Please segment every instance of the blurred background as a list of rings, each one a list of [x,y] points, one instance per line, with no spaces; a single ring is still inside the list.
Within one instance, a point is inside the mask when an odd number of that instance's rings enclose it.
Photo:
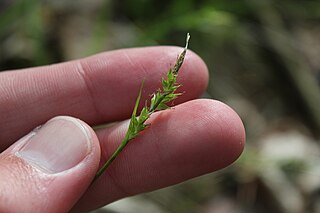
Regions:
[[[156,45],[176,45],[183,46],[186,32],[190,32],[192,39],[190,48],[201,56],[208,65],[210,72],[210,83],[205,95],[226,102],[238,112],[246,126],[247,136],[247,147],[240,159],[227,169],[197,178],[172,187],[118,201],[94,212],[123,213],[139,212],[168,213],[194,212],[207,213],[215,212],[220,213],[266,212],[281,213],[320,213],[320,148],[319,144],[320,122],[320,1],[276,0],[177,0],[173,1],[165,0],[81,0],[75,1],[53,0],[0,0],[0,70],[6,70],[50,64],[88,56],[99,52],[121,48]]]

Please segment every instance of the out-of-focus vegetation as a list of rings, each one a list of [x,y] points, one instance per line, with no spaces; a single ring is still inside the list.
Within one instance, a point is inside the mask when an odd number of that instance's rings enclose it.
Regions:
[[[210,71],[210,83],[206,95],[224,101],[233,107],[243,119],[247,132],[247,145],[244,154],[234,165],[225,170],[198,178],[176,186],[117,202],[96,212],[204,212],[235,212],[286,212],[291,213],[320,212],[320,149],[319,144],[320,122],[320,1],[274,0],[240,0],[236,1],[224,0],[178,0],[174,1],[132,0],[105,1],[101,0],[81,0],[77,1],[49,0],[40,1],[32,0],[1,0],[0,5],[0,70],[12,69],[49,64],[69,60],[112,49],[162,44],[182,45],[187,31],[192,35],[191,49],[199,54],[206,62]]]

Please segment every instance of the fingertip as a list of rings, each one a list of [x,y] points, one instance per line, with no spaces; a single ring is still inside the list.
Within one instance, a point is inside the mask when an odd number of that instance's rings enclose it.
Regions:
[[[90,136],[90,141],[92,149],[90,154],[92,157],[92,163],[93,161],[96,167],[99,165],[99,164],[101,153],[100,143],[95,131],[94,130],[92,127],[85,122],[79,119],[77,119],[79,123],[80,122],[83,125]]]
[[[170,144],[171,150],[168,151],[172,157],[171,161],[187,165],[186,162],[188,162],[192,166],[187,170],[191,171],[189,176],[199,175],[215,171],[228,166],[238,159],[244,149],[245,141],[245,130],[242,121],[236,112],[229,106],[217,100],[205,99],[196,99],[177,106],[173,112],[166,112],[171,115],[165,118],[172,121],[171,126],[177,126],[174,130],[167,130],[167,135],[171,132],[173,138],[175,138],[175,144]],[[194,156],[187,161],[186,161],[187,156]]]
[[[211,120],[212,118],[212,124],[220,127],[221,135],[223,135],[221,146],[226,157],[221,164],[222,168],[227,166],[236,161],[243,151],[245,144],[246,137],[245,130],[243,123],[241,119],[237,113],[229,106],[219,101],[215,100],[202,100],[207,103],[208,109],[208,116],[212,115]]]
[[[184,83],[185,82],[190,81],[190,85],[199,85],[199,91],[200,95],[205,91],[208,85],[209,79],[209,71],[207,66],[203,59],[196,53],[191,50],[188,50],[185,61],[185,66],[188,67],[188,70],[184,71],[181,72],[181,77]]]
[[[100,159],[100,149],[97,137],[91,127],[82,121],[73,117],[63,116],[59,116],[50,120],[21,139],[0,155],[0,211],[8,212],[7,209],[13,212],[30,211],[41,212],[49,210],[51,212],[66,212],[73,206],[85,191],[90,184],[98,167]]]

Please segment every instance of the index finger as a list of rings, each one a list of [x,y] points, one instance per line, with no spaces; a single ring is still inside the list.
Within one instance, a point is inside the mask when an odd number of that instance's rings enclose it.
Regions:
[[[2,150],[33,128],[58,115],[68,115],[79,118],[92,125],[125,119],[130,115],[142,80],[145,79],[145,86],[142,100],[147,98],[160,86],[161,77],[165,75],[170,66],[174,64],[176,58],[183,48],[171,47],[148,47],[119,50],[107,52],[83,59],[65,63],[35,68],[0,73],[0,115],[1,119],[0,128],[0,150]],[[208,78],[208,72],[206,66],[199,56],[189,50],[178,78],[179,83],[183,84],[184,95],[177,99],[177,104],[197,97],[206,89]]]

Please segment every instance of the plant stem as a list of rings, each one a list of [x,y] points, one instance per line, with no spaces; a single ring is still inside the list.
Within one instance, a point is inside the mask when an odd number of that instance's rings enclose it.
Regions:
[[[170,101],[175,99],[179,94],[175,94],[176,89],[181,85],[175,85],[178,72],[182,65],[186,54],[190,37],[188,32],[186,40],[186,45],[183,51],[179,56],[172,70],[170,69],[167,75],[167,79],[162,81],[163,87],[162,91],[159,89],[153,96],[151,100],[151,105],[148,109],[147,105],[143,108],[139,117],[136,116],[137,110],[140,100],[144,83],[142,83],[135,105],[131,118],[127,132],[124,139],[118,147],[104,165],[99,169],[94,178],[92,183],[99,177],[103,174],[103,173],[110,165],[116,158],[128,143],[137,136],[142,131],[148,126],[145,122],[155,111],[163,109],[163,106],[166,106],[166,103]]]
[[[119,154],[124,148],[130,140],[129,138],[125,137],[125,138],[114,152],[110,158],[108,160],[98,171],[95,176],[93,180],[93,182],[99,177],[100,177],[107,168],[116,158]]]

